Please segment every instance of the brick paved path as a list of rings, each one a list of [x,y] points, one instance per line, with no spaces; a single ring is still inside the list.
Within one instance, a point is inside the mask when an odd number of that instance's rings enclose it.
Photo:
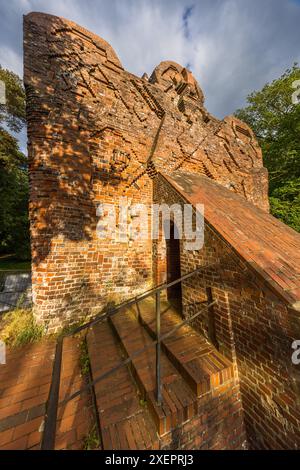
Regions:
[[[0,450],[9,449],[39,449],[41,441],[44,421],[45,409],[51,381],[55,346],[55,341],[42,341],[41,343],[29,345],[18,349],[7,351],[6,365],[0,365]],[[89,396],[83,395],[59,409],[56,438],[56,450],[65,448],[78,449],[82,448],[84,438],[88,433],[92,425]],[[64,341],[64,345],[60,395],[60,400],[82,386],[84,380],[80,374],[79,357],[80,353],[79,344],[80,340],[71,338]]]

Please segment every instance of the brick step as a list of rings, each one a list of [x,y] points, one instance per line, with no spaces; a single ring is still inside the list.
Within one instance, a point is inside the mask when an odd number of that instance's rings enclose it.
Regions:
[[[232,363],[221,354],[207,341],[205,337],[196,332],[191,326],[185,325],[168,338],[162,342],[162,347],[165,353],[185,379],[198,397],[233,378],[233,370]],[[150,297],[139,303],[140,322],[154,339],[155,337],[156,326],[155,311],[155,300]],[[161,300],[161,336],[169,332],[183,321],[182,317],[175,310],[167,301]]]
[[[101,429],[102,449],[107,450],[130,450],[159,449],[159,440],[154,423],[147,408],[142,402],[135,383],[126,365],[94,386],[97,407]],[[109,324],[105,322],[94,327],[87,333],[87,343],[93,380],[114,367],[124,360],[124,356]]]
[[[156,388],[155,348],[152,339],[145,329],[139,324],[134,307],[121,310],[111,321],[116,333],[119,338],[128,357],[132,357],[131,365],[133,374],[141,392],[145,399],[155,421],[159,435],[161,436],[183,423],[194,416],[197,409],[196,403],[197,401],[196,396],[192,391],[181,375],[163,352],[161,356],[161,368],[162,390],[163,402],[161,406],[157,404],[155,392]],[[150,347],[136,357],[132,356],[138,351],[148,345]]]

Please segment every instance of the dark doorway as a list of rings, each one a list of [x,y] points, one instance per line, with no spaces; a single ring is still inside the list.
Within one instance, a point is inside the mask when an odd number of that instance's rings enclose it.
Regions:
[[[167,282],[169,283],[181,277],[180,260],[180,241],[178,238],[178,234],[176,225],[171,221],[170,224],[170,235],[169,239],[166,239],[167,255]],[[181,283],[178,283],[173,286],[169,287],[167,290],[168,301],[181,313],[182,311],[182,294]]]

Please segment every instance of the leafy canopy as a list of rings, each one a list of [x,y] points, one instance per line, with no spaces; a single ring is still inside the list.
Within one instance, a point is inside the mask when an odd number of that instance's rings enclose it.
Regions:
[[[25,108],[25,93],[23,85],[21,79],[14,73],[6,69],[3,69],[0,64],[0,80],[4,82],[5,86],[6,104],[0,104],[0,125],[6,124],[10,130],[15,132],[19,132],[26,123]]]
[[[269,189],[271,212],[275,216],[298,231],[300,231],[300,112],[300,104],[293,104],[292,96],[295,91],[293,83],[300,79],[300,67],[295,63],[292,68],[288,69],[281,77],[265,85],[262,90],[251,93],[247,98],[247,106],[236,111],[235,115],[240,119],[246,122],[254,131],[263,150],[264,164],[269,172]]]
[[[28,195],[28,183],[27,160],[24,154],[20,151],[17,140],[8,130],[15,132],[19,132],[25,124],[25,93],[23,88],[21,79],[14,73],[3,69],[0,64],[0,79],[5,83],[6,93],[6,105],[0,105],[0,198],[1,202],[0,209],[0,252],[4,253],[9,252],[16,253],[19,258],[26,259],[30,256],[29,247]]]

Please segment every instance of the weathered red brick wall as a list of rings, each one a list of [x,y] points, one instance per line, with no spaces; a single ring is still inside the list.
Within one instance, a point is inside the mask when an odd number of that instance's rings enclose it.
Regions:
[[[299,367],[292,364],[292,342],[300,337],[299,313],[290,308],[281,298],[268,288],[267,284],[258,278],[247,265],[209,224],[205,222],[205,242],[202,250],[188,251],[183,249],[185,238],[181,240],[181,275],[203,266],[203,271],[183,283],[183,299],[184,315],[188,316],[197,311],[197,306],[189,307],[190,304],[207,298],[207,288],[211,288],[213,300],[217,301],[214,310],[215,335],[220,352],[234,362],[236,375],[239,382],[248,440],[251,447],[258,449],[300,449],[300,382]],[[160,175],[155,181],[154,191],[156,202],[170,204],[186,202],[172,186]],[[195,320],[194,326],[212,342],[208,330],[208,310]]]
[[[105,42],[80,28],[59,19],[45,15],[33,14],[25,18],[25,82],[27,94],[27,105],[31,191],[30,196],[30,211],[33,266],[33,288],[35,311],[37,318],[49,325],[49,329],[55,329],[65,323],[73,323],[86,314],[93,314],[112,301],[116,301],[144,290],[152,281],[152,262],[151,243],[136,241],[134,247],[129,239],[121,243],[109,238],[100,241],[96,235],[96,226],[99,219],[96,214],[99,203],[118,204],[119,197],[124,197],[133,203],[142,201],[150,205],[152,198],[152,180],[147,176],[144,166],[153,137],[153,130],[150,125],[146,129],[141,110],[137,111],[136,96],[124,90],[124,96],[120,96],[117,83],[126,79],[130,83],[130,75],[126,75],[110,46]],[[156,114],[151,113],[152,127],[157,126],[159,119]]]
[[[96,233],[99,204],[110,203],[117,206],[120,197],[147,205],[149,222],[151,202],[184,203],[180,195],[157,171],[170,175],[177,169],[203,174],[268,212],[267,173],[263,167],[261,151],[251,130],[245,124],[230,116],[221,121],[210,115],[204,106],[204,95],[190,71],[173,62],[163,62],[156,67],[150,78],[139,78],[124,70],[112,47],[102,39],[69,21],[48,15],[33,13],[24,18],[24,76],[27,98],[28,144],[30,171],[30,214],[33,263],[32,274],[35,316],[51,331],[99,311],[109,303],[130,297],[166,279],[166,248],[163,241],[99,239]],[[191,315],[196,310],[188,304],[206,299],[209,291],[218,304],[197,319],[195,326],[213,342],[235,364],[234,390],[228,392],[228,406],[222,410],[225,398],[220,397],[205,415],[178,431],[178,447],[224,448],[238,448],[243,445],[244,434],[238,439],[229,431],[231,424],[231,405],[237,409],[237,418],[242,422],[241,397],[249,442],[253,448],[300,448],[299,373],[291,363],[291,342],[300,334],[299,315],[254,274],[249,267],[210,225],[206,223],[204,249],[192,251],[181,250],[181,274],[203,265],[203,273],[183,285],[184,315]],[[223,428],[218,442],[211,442],[213,434],[206,430],[217,423],[219,412]],[[211,335],[212,317],[214,324],[214,339]],[[133,215],[128,214],[128,222],[132,221]]]
[[[161,446],[162,450],[171,449],[198,450],[244,450],[248,449],[248,444],[245,431],[244,420],[239,387],[236,379],[233,379],[218,387],[214,387],[212,391],[199,398],[197,402],[197,415],[182,425],[176,428],[161,438]]]
[[[154,71],[149,80],[139,78],[124,70],[112,47],[102,39],[69,21],[56,17],[34,12],[24,18],[24,76],[27,98],[28,146],[30,173],[30,214],[33,263],[32,270],[34,309],[36,317],[54,331],[64,323],[73,323],[83,316],[97,312],[109,302],[132,296],[150,286],[152,282],[163,278],[163,254],[161,269],[152,265],[152,244],[150,240],[133,243],[128,239],[121,243],[111,239],[99,240],[96,236],[96,228],[99,218],[96,213],[99,202],[117,204],[119,196],[150,205],[152,198],[152,179],[158,168],[170,174],[174,169],[185,168],[205,174],[268,211],[267,174],[262,164],[261,151],[251,130],[232,116],[220,121],[209,114],[205,108],[203,94],[190,71],[173,62],[162,62]]]

